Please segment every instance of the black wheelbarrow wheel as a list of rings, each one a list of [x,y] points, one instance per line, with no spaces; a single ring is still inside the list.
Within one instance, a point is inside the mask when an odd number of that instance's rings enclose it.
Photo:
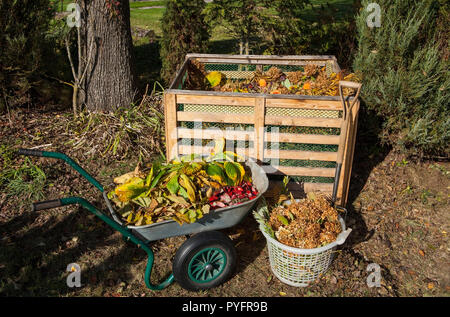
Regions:
[[[186,240],[178,250],[173,261],[173,273],[175,281],[182,287],[188,290],[196,290],[207,289],[218,286],[226,281],[235,270],[237,257],[235,248],[230,238],[221,232],[215,231],[201,232]]]

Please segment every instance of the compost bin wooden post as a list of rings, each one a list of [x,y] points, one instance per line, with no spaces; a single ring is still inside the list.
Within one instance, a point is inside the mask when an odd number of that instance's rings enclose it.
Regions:
[[[173,158],[178,156],[178,146],[177,144],[178,140],[177,127],[176,94],[166,93],[164,95],[165,126],[166,150],[166,159],[169,160]]]
[[[256,154],[256,158],[258,162],[263,162],[264,156],[264,138],[265,116],[265,105],[266,99],[263,97],[255,98],[254,119],[254,128],[255,134],[254,145]]]

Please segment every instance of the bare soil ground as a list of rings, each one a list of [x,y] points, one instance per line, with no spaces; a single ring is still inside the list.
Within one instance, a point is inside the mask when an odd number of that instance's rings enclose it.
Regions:
[[[295,288],[282,283],[271,273],[265,240],[250,214],[239,226],[223,231],[231,237],[236,247],[239,258],[237,270],[230,280],[221,286],[207,291],[191,292],[185,290],[175,283],[162,291],[152,292],[145,287],[143,278],[146,261],[145,253],[133,245],[123,241],[120,235],[85,210],[72,206],[31,213],[27,194],[9,198],[7,191],[0,192],[0,294],[4,296],[190,296],[372,296],[446,296],[450,295],[449,216],[450,163],[446,162],[410,163],[402,156],[386,149],[372,147],[358,140],[354,162],[347,219],[347,224],[353,231],[348,241],[338,252],[330,270],[314,284],[306,288]],[[64,152],[75,159],[102,183],[108,184],[113,177],[134,169],[138,157],[87,157],[88,148],[81,147],[75,151],[67,142],[72,136],[61,122],[70,118],[69,112],[56,109],[29,112],[17,111],[11,121],[5,116],[0,118],[1,146],[29,148],[40,145],[48,145],[42,150],[55,150]],[[43,194],[46,199],[54,199],[71,195],[82,196],[104,209],[100,193],[62,162],[41,158],[31,160],[46,173],[46,183]],[[179,236],[150,244],[156,253],[152,280],[156,284],[171,273],[171,261],[185,238]],[[81,267],[82,288],[70,288],[66,286],[66,268],[69,263],[78,263]],[[366,280],[369,274],[366,266],[376,262],[381,268],[381,287],[368,287]],[[10,164],[19,167],[25,158],[17,156]]]

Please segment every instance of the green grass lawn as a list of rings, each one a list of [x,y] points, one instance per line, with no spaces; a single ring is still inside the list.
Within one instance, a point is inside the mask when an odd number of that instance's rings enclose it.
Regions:
[[[165,6],[167,2],[167,0],[162,0],[160,1],[145,1],[131,2],[130,0],[130,7],[131,9],[138,8],[156,6]]]
[[[137,27],[149,30],[153,30],[157,35],[161,36],[162,34],[160,23],[160,19],[161,19],[166,8],[154,8],[152,9],[132,9],[130,12],[130,21],[132,27]]]

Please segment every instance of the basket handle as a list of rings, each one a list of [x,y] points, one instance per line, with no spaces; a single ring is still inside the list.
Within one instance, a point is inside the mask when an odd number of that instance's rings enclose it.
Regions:
[[[342,245],[345,242],[352,230],[353,229],[349,228],[348,229],[344,231],[339,234],[336,240],[336,242],[338,245]]]

